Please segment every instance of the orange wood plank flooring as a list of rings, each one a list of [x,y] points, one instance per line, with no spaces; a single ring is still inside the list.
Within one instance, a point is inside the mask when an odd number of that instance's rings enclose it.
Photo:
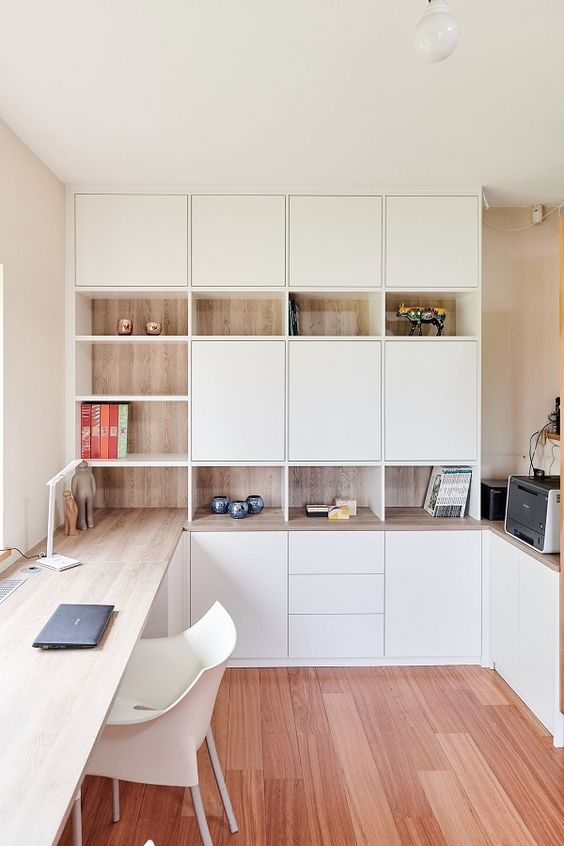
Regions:
[[[553,750],[551,738],[496,673],[475,667],[421,668],[398,667],[338,669],[228,669],[219,693],[214,716],[215,738],[241,831],[230,836],[204,749],[200,757],[201,786],[214,846],[500,846],[564,846],[564,750]],[[88,777],[83,787],[84,846],[141,846],[151,837],[157,846],[201,846],[188,790],[122,783],[122,815],[120,824],[112,824],[110,781]],[[72,846],[72,834],[68,823],[59,846]]]

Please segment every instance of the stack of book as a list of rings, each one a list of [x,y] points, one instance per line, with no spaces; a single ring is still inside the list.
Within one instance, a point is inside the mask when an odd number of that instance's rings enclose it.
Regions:
[[[127,455],[128,415],[128,403],[96,403],[82,402],[81,407],[81,459],[125,459]]]
[[[435,466],[432,471],[425,499],[424,508],[428,513],[435,517],[462,517],[465,513],[472,474],[472,469],[467,466]]]
[[[299,308],[294,298],[290,297],[288,302],[289,310],[289,336],[299,336]]]

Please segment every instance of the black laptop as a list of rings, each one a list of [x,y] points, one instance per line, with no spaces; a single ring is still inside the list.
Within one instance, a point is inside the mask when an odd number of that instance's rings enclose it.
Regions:
[[[83,649],[95,647],[99,642],[114,609],[115,605],[85,604],[60,604],[34,641],[32,646],[47,649]]]

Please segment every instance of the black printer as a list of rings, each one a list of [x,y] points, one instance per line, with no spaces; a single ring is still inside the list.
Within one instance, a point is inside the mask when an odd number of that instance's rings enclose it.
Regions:
[[[506,532],[543,553],[557,553],[560,548],[560,476],[548,476],[540,478],[533,478],[526,476],[509,476],[505,525]]]

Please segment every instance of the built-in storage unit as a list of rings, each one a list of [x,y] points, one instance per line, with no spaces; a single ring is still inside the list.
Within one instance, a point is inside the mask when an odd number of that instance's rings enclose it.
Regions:
[[[554,734],[557,728],[558,703],[558,607],[559,575],[524,549],[519,548],[509,541],[488,532],[487,543],[490,583],[490,606],[491,610],[490,651],[491,664],[499,672],[545,726]]]

